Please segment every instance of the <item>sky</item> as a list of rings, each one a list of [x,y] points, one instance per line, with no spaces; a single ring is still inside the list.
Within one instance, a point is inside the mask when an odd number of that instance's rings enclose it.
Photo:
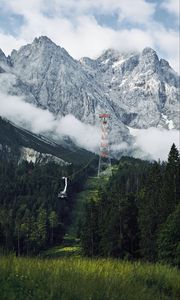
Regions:
[[[42,35],[46,35],[50,38],[58,45],[65,48],[73,57],[78,59],[84,56],[94,58],[101,54],[105,49],[112,48],[118,49],[122,51],[140,51],[146,47],[151,47],[156,50],[160,57],[164,58],[169,61],[172,67],[179,73],[179,0],[50,0],[0,0],[0,47],[7,55],[11,53],[12,49],[17,49],[24,44],[31,43],[34,38]]]

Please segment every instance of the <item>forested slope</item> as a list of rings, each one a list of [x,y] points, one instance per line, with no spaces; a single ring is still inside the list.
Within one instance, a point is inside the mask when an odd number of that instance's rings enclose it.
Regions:
[[[60,166],[51,163],[44,165],[36,165],[25,162],[19,165],[4,160],[0,162],[0,246],[5,251],[15,251],[18,255],[25,254],[36,254],[52,246],[60,245],[71,224],[71,233],[76,231],[81,240],[82,248],[84,255],[95,257],[110,257],[134,260],[140,259],[153,262],[161,261],[180,266],[180,184],[180,159],[178,150],[173,143],[167,163],[142,161],[138,159],[125,157],[120,160],[118,167],[112,167],[113,175],[109,178],[89,178],[96,175],[97,164],[96,159],[87,164],[76,167],[72,165]],[[63,189],[62,176],[68,176],[68,197],[63,199],[57,197],[59,191]],[[80,204],[76,203],[78,194],[79,200]],[[73,221],[76,228],[72,229]],[[86,207],[81,209],[81,203]],[[74,221],[74,210],[76,216]]]
[[[42,250],[61,243],[64,235],[71,220],[71,216],[74,205],[74,194],[81,190],[83,185],[88,175],[95,171],[92,160],[84,169],[84,164],[79,164],[77,168],[71,165],[60,166],[54,163],[50,163],[43,165],[36,165],[32,163],[24,162],[18,165],[12,162],[1,160],[0,163],[0,247],[5,251],[12,251],[17,253],[17,255],[26,254],[37,254]],[[64,189],[64,183],[63,176],[68,176],[68,189],[66,198],[58,198],[58,193]]]
[[[76,165],[85,164],[96,156],[92,153],[80,148],[74,145],[72,141],[68,138],[62,140],[57,143],[41,135],[38,135],[31,132],[15,125],[7,120],[0,117],[0,159],[7,159],[12,161],[19,162],[21,155],[22,147],[26,148],[31,149],[39,153],[48,155],[49,153],[52,157],[56,157],[61,159],[65,162],[72,163]]]
[[[82,233],[82,243],[85,254],[89,256],[100,256],[130,259],[142,259],[155,262],[159,260],[177,265],[180,265],[180,186],[180,160],[179,153],[174,144],[169,154],[167,163],[143,161],[131,158],[122,158],[119,163],[119,168],[111,178],[105,188],[99,188],[99,193],[89,198],[86,207],[86,216]]]

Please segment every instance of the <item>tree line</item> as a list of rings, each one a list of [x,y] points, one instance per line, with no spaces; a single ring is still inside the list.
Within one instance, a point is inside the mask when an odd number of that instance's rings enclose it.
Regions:
[[[118,170],[113,174],[105,188],[99,184],[98,193],[93,195],[87,200],[85,212],[85,219],[83,227],[81,231],[81,237],[84,254],[93,257],[93,256],[112,257],[126,259],[142,259],[153,262],[160,261],[180,266],[180,155],[175,145],[173,144],[169,154],[167,162],[150,162],[132,158],[122,158],[119,163]]]

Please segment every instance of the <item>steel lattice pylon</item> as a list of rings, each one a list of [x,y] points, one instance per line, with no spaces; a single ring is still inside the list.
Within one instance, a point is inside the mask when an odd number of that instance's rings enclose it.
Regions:
[[[111,172],[111,163],[109,143],[109,126],[110,114],[103,113],[105,114],[99,114],[99,116],[101,124],[101,136],[100,149],[99,156],[98,173],[98,177],[102,175],[110,174]]]

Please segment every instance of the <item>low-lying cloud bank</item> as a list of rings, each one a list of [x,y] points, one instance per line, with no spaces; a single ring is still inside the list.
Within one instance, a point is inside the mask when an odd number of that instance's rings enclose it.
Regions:
[[[51,133],[54,139],[59,140],[64,136],[68,136],[77,144],[82,147],[91,151],[96,151],[99,144],[100,136],[100,131],[97,127],[83,123],[77,119],[72,115],[68,115],[62,118],[55,117],[51,112],[36,107],[32,104],[26,102],[20,97],[7,95],[0,93],[0,116],[4,117],[18,125],[23,127],[37,134],[41,134],[48,135]]]
[[[91,151],[97,152],[100,144],[100,128],[87,124],[81,122],[72,115],[67,115],[62,118],[56,117],[49,111],[38,108],[32,104],[26,102],[20,97],[7,95],[0,93],[0,116],[4,117],[18,125],[23,127],[37,134],[51,135],[54,139],[59,140],[64,136],[68,136],[79,146]],[[155,160],[161,159],[162,160],[166,160],[170,149],[174,142],[179,149],[180,143],[180,132],[177,130],[168,130],[161,128],[137,129],[129,128],[131,134],[136,139],[134,144],[131,149],[126,142],[112,145],[111,150],[114,152],[125,152],[126,154],[129,152],[133,152],[135,157],[143,158],[148,157]],[[139,148],[142,151],[138,151]]]
[[[162,128],[157,128],[151,127],[153,128],[143,129],[139,129],[129,128],[130,130],[131,136],[132,134],[135,138],[135,142],[134,147],[138,147],[139,148],[150,157],[155,160],[161,159],[162,160],[167,160],[168,156],[168,154],[173,143],[178,147],[176,148],[180,148],[180,131],[174,129],[170,130],[169,130]],[[138,151],[137,156],[141,158],[142,154],[138,154]]]

